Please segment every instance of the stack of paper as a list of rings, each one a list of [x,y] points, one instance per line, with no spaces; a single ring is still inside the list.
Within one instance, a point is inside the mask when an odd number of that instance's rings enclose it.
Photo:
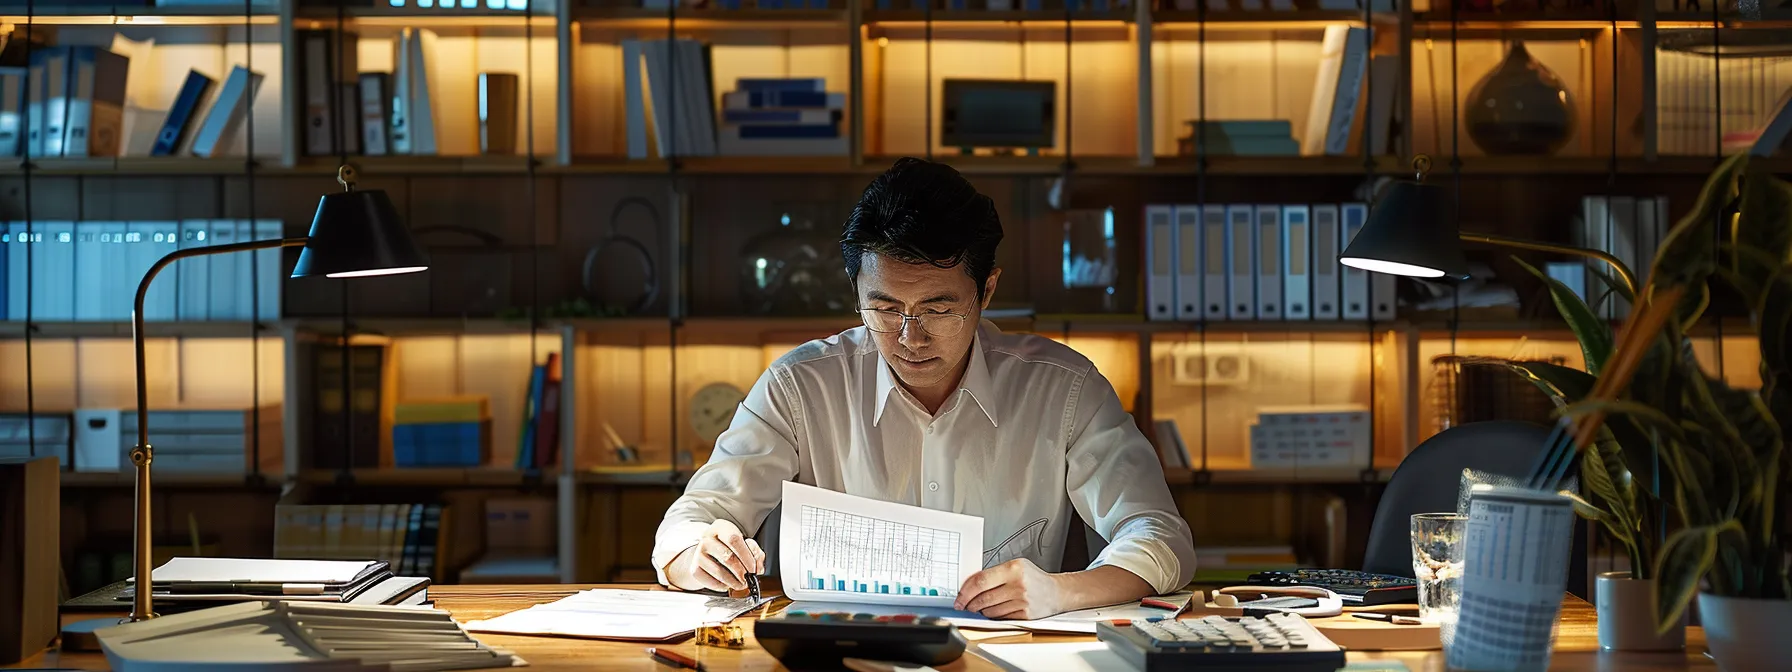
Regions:
[[[726,622],[771,600],[761,599],[719,597],[677,592],[606,589],[590,589],[548,604],[538,605],[487,620],[465,623],[468,631],[528,635],[550,635],[627,640],[660,641],[688,634],[703,624]]]
[[[421,672],[518,666],[526,664],[510,652],[485,646],[467,635],[443,610],[283,602],[252,602],[169,616],[98,630],[96,634],[113,670],[121,672],[203,669],[217,671],[281,669],[346,671],[401,670]]]
[[[284,600],[322,602],[364,602],[360,596],[378,597],[378,603],[422,602],[416,596],[428,586],[428,579],[394,577],[384,561],[346,561],[176,557],[153,571],[151,576],[155,600],[170,602],[212,602],[279,599]]]

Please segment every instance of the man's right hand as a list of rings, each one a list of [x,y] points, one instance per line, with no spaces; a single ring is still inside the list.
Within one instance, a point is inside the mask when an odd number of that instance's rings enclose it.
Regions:
[[[698,544],[680,553],[666,568],[668,582],[675,588],[686,590],[705,589],[719,591],[742,590],[747,588],[746,577],[748,573],[760,574],[764,572],[765,554],[754,540],[746,538],[734,523],[724,520],[716,520],[705,529]]]

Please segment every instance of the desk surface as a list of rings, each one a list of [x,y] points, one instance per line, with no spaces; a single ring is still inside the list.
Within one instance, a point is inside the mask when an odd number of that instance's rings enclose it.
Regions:
[[[1714,663],[1704,655],[1704,635],[1700,628],[1689,628],[1686,651],[1662,654],[1617,654],[1598,650],[1595,613],[1588,603],[1569,596],[1563,608],[1551,670],[1651,672],[1717,669]],[[508,636],[478,633],[479,640],[514,651],[535,669],[588,669],[601,662],[601,669],[641,672],[674,672],[671,668],[656,663],[643,652],[648,644],[563,638]],[[461,621],[489,618],[535,604],[553,601],[589,587],[652,588],[633,584],[612,586],[572,585],[514,586],[432,586],[429,591],[436,604]],[[697,647],[687,639],[670,647],[698,658],[713,672],[774,671],[785,669],[751,640],[751,616],[735,621],[745,627],[749,640],[744,650]],[[12,667],[108,670],[103,655],[90,653],[61,653],[51,650]],[[1403,661],[1412,672],[1444,672],[1442,651],[1421,652],[1351,652],[1350,661],[1390,659]],[[944,672],[1001,672],[999,667],[971,653],[940,670]],[[1032,642],[1075,641],[1089,637],[1034,635]],[[65,621],[94,617],[91,613],[64,615]]]

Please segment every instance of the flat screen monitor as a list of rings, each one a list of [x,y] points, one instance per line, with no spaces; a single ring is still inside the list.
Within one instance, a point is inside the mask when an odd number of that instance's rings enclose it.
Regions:
[[[941,139],[943,145],[963,147],[1039,148],[1053,147],[1055,138],[1055,82],[1044,81],[947,79],[943,82]]]

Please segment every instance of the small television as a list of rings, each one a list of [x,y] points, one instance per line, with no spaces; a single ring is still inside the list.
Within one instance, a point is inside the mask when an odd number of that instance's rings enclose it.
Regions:
[[[941,143],[948,146],[1038,149],[1053,147],[1055,139],[1055,82],[1045,81],[947,79],[943,81]]]

